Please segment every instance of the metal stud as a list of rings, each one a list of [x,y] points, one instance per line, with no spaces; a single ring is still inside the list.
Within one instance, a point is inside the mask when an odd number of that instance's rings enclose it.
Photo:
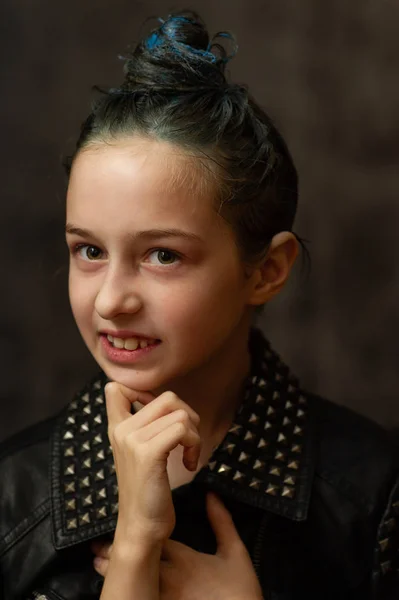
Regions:
[[[258,394],[256,399],[255,402],[257,404],[263,404],[265,403],[265,399],[262,395]]]
[[[291,424],[291,420],[287,417],[284,417],[283,424],[283,426],[286,426]]]
[[[91,409],[90,405],[86,405],[83,410],[84,413],[87,414],[91,414]]]
[[[298,444],[293,444],[291,450],[293,453],[301,453],[302,449],[302,446]]]
[[[97,491],[97,498],[102,499],[106,499],[107,497],[107,492],[105,487],[104,487]]]
[[[297,414],[298,417],[300,418],[304,416],[305,414],[303,410],[302,409],[298,409]]]
[[[82,488],[86,488],[90,487],[90,478],[88,475],[80,480],[80,487]]]
[[[293,498],[295,492],[294,488],[288,487],[289,486],[284,486],[283,489],[281,496],[286,497]]]
[[[66,501],[65,506],[65,507],[67,511],[74,510],[76,509],[76,499],[74,498],[71,499]]]
[[[241,452],[238,459],[240,463],[241,462],[247,463],[250,457],[249,454],[245,453],[246,452]]]
[[[74,401],[70,403],[69,408],[69,410],[76,410],[78,406],[78,404],[76,400],[74,400]]]
[[[276,412],[274,408],[271,406],[269,406],[267,411],[267,415],[269,416],[275,413]]]
[[[295,485],[296,477],[292,475],[286,475],[286,477],[284,479],[284,483],[290,485],[294,486]]]
[[[83,452],[90,451],[91,448],[90,441],[86,440],[81,446],[81,451]]]
[[[244,478],[244,474],[241,472],[237,470],[234,475],[233,477],[233,481],[240,481]]]
[[[254,489],[259,489],[259,488],[261,481],[261,480],[256,478],[252,478],[251,482],[250,482],[249,486]]]
[[[279,433],[278,438],[277,442],[278,441],[280,443],[285,443],[287,441],[287,437],[282,433]]]
[[[227,473],[231,470],[231,466],[227,465],[223,463],[219,468],[217,472],[220,473]]]
[[[261,378],[258,382],[258,384],[257,382],[258,387],[262,388],[267,387],[267,383],[265,379],[263,378]]]
[[[102,418],[101,414],[99,414],[94,418],[94,422],[97,424],[101,424],[102,422]]]
[[[115,484],[113,486],[113,494],[115,497],[118,496],[118,486],[119,485]]]
[[[236,445],[237,444],[226,442],[223,447],[222,449],[226,451],[231,455]]]
[[[104,403],[104,399],[100,396],[97,396],[95,400],[95,404],[102,405]]]
[[[244,438],[245,441],[250,441],[255,437],[253,433],[251,431],[247,431]]]
[[[75,473],[75,465],[73,464],[71,464],[67,466],[64,472],[65,475],[74,475]]]
[[[74,437],[73,433],[70,431],[66,431],[63,437],[64,440],[71,439]]]
[[[96,389],[101,389],[101,383],[99,380],[95,382],[93,386],[95,390]]]
[[[96,454],[96,461],[103,461],[105,459],[104,450],[99,450]]]
[[[272,429],[272,424],[268,421],[266,421],[264,428],[266,430],[270,429],[271,427]]]
[[[75,424],[76,420],[74,415],[69,415],[71,416],[68,416],[67,420],[67,424],[73,424],[71,425]]]
[[[292,408],[293,406],[292,402],[289,400],[288,400],[285,405],[285,408],[288,409]]]
[[[229,429],[229,433],[233,433],[234,434],[239,435],[242,429],[242,426],[237,424],[235,424]]]
[[[292,461],[288,464],[288,468],[296,470],[300,469],[299,468],[299,461],[295,460],[293,461]]]
[[[249,419],[249,423],[253,424],[254,423],[258,423],[259,419],[259,418],[256,414],[252,413]]]
[[[80,428],[80,432],[88,432],[89,430],[89,424],[87,421],[82,423]]]
[[[93,504],[93,500],[91,492],[90,494],[89,494],[83,498],[83,506],[91,506]]]
[[[272,484],[269,484],[266,490],[266,493],[273,496],[276,496],[279,488],[277,488],[279,487]]]
[[[262,437],[259,442],[257,447],[260,448],[266,447],[268,444],[267,440],[266,442]]]
[[[276,476],[281,476],[281,467],[273,466],[272,466],[269,471],[270,474]]]
[[[276,401],[280,399],[280,392],[276,390],[275,390],[273,394],[272,399],[274,401]]]
[[[265,464],[265,462],[258,459],[256,459],[253,468],[255,470],[262,470],[264,468]]]
[[[289,384],[287,390],[289,394],[290,392],[290,394],[295,392],[296,391],[296,387],[292,384]]]
[[[216,465],[216,461],[213,461],[208,464],[208,468],[212,471],[213,471]]]
[[[112,503],[111,506],[111,512],[112,514],[116,514],[118,511],[118,502],[114,503]]]
[[[104,480],[105,475],[104,474],[104,469],[100,469],[100,470],[96,472],[95,477],[95,479],[96,481],[100,480]]]
[[[278,450],[275,454],[275,459],[277,460],[284,461],[285,459],[286,458],[284,453]]]
[[[67,448],[66,448],[64,452],[64,457],[69,457],[74,456],[75,452],[74,448],[75,447],[71,446]]]
[[[79,519],[80,525],[83,525],[88,524],[91,522],[89,513],[87,512],[80,516]]]
[[[82,401],[86,403],[88,403],[90,400],[89,394],[87,393],[85,393],[85,394],[81,396]]]
[[[76,529],[77,527],[77,520],[76,518],[72,518],[72,519],[67,520],[67,529],[69,530]]]
[[[102,443],[103,440],[102,435],[103,434],[98,434],[94,437],[93,444],[96,445]]]
[[[301,427],[297,426],[295,426],[294,430],[294,434],[298,435],[302,435],[303,433],[303,429]]]
[[[84,460],[82,465],[84,469],[90,469],[92,464],[91,458],[89,456],[88,458]]]
[[[102,507],[101,507],[96,510],[96,514],[99,519],[104,518],[107,516],[107,508],[108,507],[104,506]]]
[[[72,482],[66,483],[64,485],[64,491],[67,495],[67,493],[72,493],[76,491],[76,486],[74,481],[70,481]]]

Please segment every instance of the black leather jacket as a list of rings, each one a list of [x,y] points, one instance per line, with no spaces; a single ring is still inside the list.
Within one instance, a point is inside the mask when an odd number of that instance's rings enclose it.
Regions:
[[[205,492],[210,489],[217,492],[231,511],[237,528],[250,554],[266,598],[277,600],[317,599],[352,600],[399,597],[399,587],[397,578],[399,499],[396,458],[386,434],[376,425],[346,409],[302,391],[297,381],[260,335],[255,332],[251,338],[252,368],[244,400],[225,439],[215,451],[207,466],[198,473],[192,482],[173,491],[177,522],[172,537],[202,552],[215,552],[215,541],[205,514]],[[117,517],[117,484],[111,451],[109,447],[103,389],[107,378],[101,374],[57,417],[38,424],[3,444],[0,450],[0,580],[3,600],[36,598],[58,600],[99,599],[102,579],[93,569],[90,541],[99,537],[112,539]]]

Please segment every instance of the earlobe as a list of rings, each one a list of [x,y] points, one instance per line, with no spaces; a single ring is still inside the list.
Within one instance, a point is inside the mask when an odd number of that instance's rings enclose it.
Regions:
[[[251,293],[250,304],[254,306],[258,306],[264,304],[274,296],[282,289],[288,278],[299,251],[296,237],[290,232],[281,232],[273,237],[267,255],[253,272],[253,285]]]

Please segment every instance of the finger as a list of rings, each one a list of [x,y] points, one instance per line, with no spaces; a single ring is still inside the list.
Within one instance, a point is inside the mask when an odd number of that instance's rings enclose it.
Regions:
[[[159,418],[177,410],[181,409],[187,412],[192,422],[198,427],[200,420],[199,415],[187,404],[180,399],[175,393],[169,391],[163,393],[153,402],[149,403],[134,415],[135,427],[140,428],[145,426]]]
[[[91,548],[94,554],[99,557],[109,559],[111,555],[112,548],[112,544],[98,541],[96,541],[91,544]]]
[[[243,546],[243,543],[237,531],[230,513],[218,496],[213,493],[208,493],[206,498],[207,512],[209,520],[216,537],[217,545],[217,554],[227,556],[238,550],[242,550]]]
[[[188,429],[182,422],[175,422],[166,429],[154,437],[148,444],[146,449],[148,458],[163,460],[167,458],[170,452],[179,444],[183,446],[187,452],[184,465],[191,470],[195,470],[197,465],[201,441],[199,435],[191,429]]]
[[[155,397],[149,392],[143,392],[130,389],[116,382],[110,382],[105,385],[104,391],[105,395],[109,429],[112,433],[116,425],[130,417],[131,417],[131,404],[136,401],[144,402]]]
[[[185,552],[194,552],[196,551],[184,544],[171,539],[167,539],[162,545],[161,556],[161,560],[173,562],[176,562],[178,556]]]
[[[101,575],[105,578],[107,571],[109,563],[109,560],[104,558],[96,557],[93,562],[94,569]]]

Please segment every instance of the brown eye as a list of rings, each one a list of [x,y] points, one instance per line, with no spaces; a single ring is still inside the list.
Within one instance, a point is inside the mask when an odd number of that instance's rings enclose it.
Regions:
[[[77,250],[81,257],[85,260],[93,261],[101,259],[102,255],[102,251],[98,248],[94,246],[84,245],[78,247]]]
[[[166,250],[158,250],[157,253],[157,257],[160,263],[163,264],[171,264],[176,261],[176,256],[173,252]]]

